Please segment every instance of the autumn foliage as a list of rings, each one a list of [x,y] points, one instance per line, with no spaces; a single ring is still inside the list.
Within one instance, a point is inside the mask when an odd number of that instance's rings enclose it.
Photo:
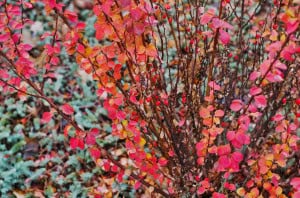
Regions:
[[[65,4],[60,0],[12,1],[5,0],[0,2],[0,86],[4,94],[17,94],[20,100],[27,100],[33,97],[45,101],[49,107],[46,112],[40,112],[41,124],[45,125],[52,120],[65,120],[67,124],[61,132],[73,150],[88,150],[96,166],[101,168],[114,182],[127,184],[136,190],[136,196],[171,197],[287,197],[300,197],[300,155],[299,150],[300,122],[300,47],[299,42],[300,4],[299,0],[264,0],[260,1],[248,0],[233,1],[227,0],[198,0],[194,1],[184,0],[101,0],[87,1],[82,6],[90,12],[90,16],[95,16],[94,29],[92,36],[86,36],[87,21],[79,16],[81,10]],[[44,92],[44,85],[55,81],[56,69],[69,66],[61,63],[65,57],[80,65],[80,69],[91,76],[98,88],[92,92],[99,98],[95,108],[105,107],[108,119],[100,121],[109,123],[112,129],[111,134],[119,140],[115,147],[126,149],[122,161],[113,148],[102,147],[97,141],[103,137],[104,132],[101,127],[95,128],[86,128],[77,124],[74,118],[75,108],[65,100],[60,104],[53,96]],[[43,4],[43,9],[39,11],[49,18],[49,28],[37,39],[43,43],[38,56],[33,56],[34,47],[24,39],[23,30],[35,23],[27,15],[35,9],[37,4]],[[101,188],[90,189],[89,195],[96,197],[109,197],[116,193],[111,186],[106,186],[105,191]],[[91,37],[97,42],[91,42]]]

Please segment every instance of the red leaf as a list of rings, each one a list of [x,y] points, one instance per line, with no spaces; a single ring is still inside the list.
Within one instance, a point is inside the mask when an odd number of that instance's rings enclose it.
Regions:
[[[136,190],[140,188],[141,184],[139,181],[136,181],[134,185],[134,189]]]
[[[117,115],[116,109],[112,107],[107,107],[106,109],[108,113],[108,117],[113,120],[117,118],[116,114]]]
[[[138,23],[134,23],[134,33],[137,35],[141,35],[145,30],[145,25],[142,23],[136,22]]]
[[[218,161],[219,167],[222,171],[223,168],[229,168],[231,165],[231,160],[227,157],[229,156],[224,155],[222,157],[221,155]]]
[[[95,160],[100,158],[101,156],[101,151],[97,148],[90,148],[89,150],[91,157],[93,157]]]
[[[131,4],[131,0],[120,0],[121,4],[122,7],[126,7],[130,5]]]
[[[112,0],[107,0],[106,2],[105,0],[105,4],[104,2],[101,7],[103,12],[107,15],[110,16],[111,12],[112,4],[113,4]]]
[[[90,145],[94,145],[96,143],[96,139],[94,135],[91,134],[87,134],[86,139],[86,144]]]
[[[219,156],[224,155],[226,155],[230,153],[231,152],[231,148],[229,144],[225,144],[227,145],[222,145],[217,148],[217,152]]]
[[[130,12],[131,16],[134,21],[138,21],[143,16],[144,12],[139,8],[134,8],[136,9],[132,9]]]
[[[116,116],[120,121],[125,119],[126,117],[126,113],[122,111],[118,111],[116,115]]]
[[[241,100],[235,99],[237,100],[233,100],[230,106],[230,108],[231,110],[236,112],[237,111],[238,111],[242,108],[243,104]]]
[[[42,116],[41,123],[44,123],[42,124],[47,123],[48,123],[51,119],[53,115],[52,112],[44,112]]]
[[[74,110],[72,106],[68,104],[65,104],[61,107],[64,114],[65,113],[67,115],[72,115],[74,112]]]
[[[224,187],[232,191],[234,191],[236,188],[234,184],[231,184],[227,182],[225,182],[224,185]]]
[[[84,143],[82,139],[76,138],[71,138],[70,141],[70,146],[72,149],[76,149],[77,147],[81,149],[84,149]]]
[[[67,18],[72,22],[74,23],[77,22],[78,18],[76,13],[69,10],[65,10],[64,14],[66,17]]]
[[[64,129],[64,133],[65,137],[67,137],[70,129],[72,128],[72,125],[68,124],[69,125],[66,125]]]
[[[158,162],[161,166],[165,166],[168,162],[165,158],[161,157],[163,158],[160,158]]]
[[[90,130],[90,134],[94,135],[92,136],[97,136],[99,133],[99,129],[97,128],[93,128]]]

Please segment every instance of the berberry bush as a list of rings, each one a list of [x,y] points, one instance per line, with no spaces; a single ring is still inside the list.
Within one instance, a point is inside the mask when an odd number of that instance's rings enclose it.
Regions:
[[[300,89],[300,47],[299,42],[300,0],[168,0],[96,0],[92,1],[26,0],[2,0],[0,5],[0,86],[3,94],[25,101],[32,100],[41,101],[44,106],[36,115],[42,127],[49,129],[49,123],[61,125],[58,132],[64,135],[64,140],[73,152],[87,151],[93,160],[93,167],[101,170],[95,177],[103,181],[103,185],[89,187],[88,196],[101,197],[117,196],[120,192],[116,186],[126,184],[134,193],[129,196],[178,197],[300,197],[300,156],[299,149]],[[71,84],[85,84],[89,78],[94,85],[88,93],[95,96],[89,112],[93,114],[99,109],[105,109],[103,116],[98,116],[93,126],[80,124],[80,117],[87,113],[70,101],[79,96],[84,101],[86,95],[77,89],[45,89],[56,84],[59,75],[66,79],[67,73],[57,71],[70,69],[73,64],[79,65],[72,77],[81,79]],[[113,146],[104,146],[104,137],[109,133],[114,139]],[[39,26],[37,34],[31,29]],[[111,129],[105,130],[104,123]]]

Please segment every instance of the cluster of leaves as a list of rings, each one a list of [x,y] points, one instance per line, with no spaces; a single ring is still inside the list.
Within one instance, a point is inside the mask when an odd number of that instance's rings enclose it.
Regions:
[[[211,196],[216,197],[277,197],[300,196],[299,157],[300,93],[298,88],[300,81],[299,55],[300,51],[299,40],[300,1],[276,0],[271,2],[267,0],[257,2],[249,0],[236,1],[222,0],[218,2],[201,0],[197,1],[177,0],[173,1],[147,0],[97,0],[83,3],[52,0],[42,0],[35,3],[23,0],[12,2],[6,0],[0,3],[0,64],[0,85],[6,94],[17,94],[21,100],[28,101],[32,98],[47,106],[39,109],[33,116],[37,121],[31,120],[49,131],[47,135],[60,134],[65,139],[69,139],[70,148],[75,151],[88,152],[95,167],[89,170],[89,161],[83,161],[87,170],[96,175],[86,176],[102,183],[86,192],[96,197],[109,197],[132,185],[131,192],[141,192],[147,195],[154,193],[167,197]],[[39,22],[45,25],[45,31],[35,37],[37,44],[26,41],[25,30],[33,26],[32,13],[42,13],[45,18]],[[68,75],[78,80],[68,81],[62,88],[56,84]],[[105,137],[110,131],[115,147],[107,146]],[[84,175],[77,168],[73,174]],[[52,168],[39,169],[41,174]],[[91,79],[92,88],[85,86]],[[71,70],[76,62],[79,68]]]

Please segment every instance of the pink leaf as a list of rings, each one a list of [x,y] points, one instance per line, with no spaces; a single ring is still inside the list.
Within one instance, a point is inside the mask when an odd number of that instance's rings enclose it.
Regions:
[[[276,115],[272,117],[272,120],[277,122],[282,120],[283,118],[284,120],[284,116],[281,114],[276,114]]]
[[[299,22],[297,21],[293,21],[295,22],[287,22],[286,25],[287,33],[290,34],[297,30],[298,26],[299,26]]]
[[[267,106],[267,101],[265,96],[263,95],[259,95],[254,97],[255,103],[258,108],[263,108]]]
[[[268,71],[270,67],[271,61],[270,59],[263,61],[260,66],[260,71],[262,75],[265,75]]]
[[[47,123],[48,123],[51,119],[53,115],[52,112],[44,112],[42,116],[41,123],[44,123],[42,124]]]
[[[228,131],[226,135],[226,137],[228,141],[232,141],[235,137],[235,131]]]
[[[86,144],[90,145],[94,145],[96,143],[96,139],[94,135],[89,133],[88,135],[87,133],[86,140]]]
[[[210,111],[206,108],[201,107],[200,111],[199,112],[200,117],[205,118],[207,118],[211,116],[210,113]]]
[[[212,23],[215,29],[220,28],[233,29],[233,26],[226,22],[218,18],[214,18],[212,21]]]
[[[222,194],[223,193],[214,192],[212,196],[212,198],[226,198],[226,195]]]
[[[259,76],[260,78],[261,73],[257,71],[253,71],[250,75],[250,78],[248,78],[252,81],[256,80]]]
[[[239,152],[234,152],[232,155],[232,159],[237,162],[241,162],[243,159],[243,154]]]
[[[225,31],[221,29],[219,30],[220,34],[220,39],[223,44],[226,45],[230,42],[230,35]]]
[[[249,144],[250,140],[249,136],[242,132],[238,132],[237,134],[236,132],[236,137],[235,137],[238,142],[238,143],[243,144]]]
[[[282,70],[286,70],[287,68],[287,66],[283,63],[279,61],[275,61],[277,62],[274,64],[274,67]]]
[[[253,96],[261,93],[262,91],[262,89],[258,87],[254,86],[255,87],[251,87],[250,91],[250,95]]]
[[[291,185],[296,189],[300,191],[300,177],[296,177],[294,178],[290,181],[290,185]]]
[[[9,78],[10,76],[7,71],[3,69],[4,70],[0,69],[0,78],[5,79]]]
[[[134,185],[134,189],[136,190],[140,188],[141,184],[141,182],[137,181],[136,181]]]
[[[67,103],[65,104],[61,107],[61,108],[64,114],[68,115],[72,115],[74,112],[74,110],[72,106]]]
[[[6,34],[2,33],[0,35],[0,42],[3,42],[8,40],[10,35],[8,34],[10,33],[4,33]]]
[[[210,9],[205,13],[201,16],[200,20],[200,24],[203,25],[204,25],[210,22],[213,17],[214,17],[215,13],[215,9],[212,8]]]
[[[293,198],[300,198],[300,191],[296,191],[293,195]]]
[[[209,84],[209,88],[210,87],[214,90],[215,90],[219,91],[221,88],[218,84],[213,81],[212,80]]]
[[[199,195],[204,194],[207,190],[207,189],[201,186],[201,187],[198,188],[197,193]]]
[[[219,110],[215,111],[215,116],[218,117],[223,117],[224,115],[224,111],[222,110]]]
[[[230,108],[231,110],[236,112],[237,111],[238,111],[242,108],[243,104],[241,100],[235,99],[237,100],[233,100],[230,106]]]

